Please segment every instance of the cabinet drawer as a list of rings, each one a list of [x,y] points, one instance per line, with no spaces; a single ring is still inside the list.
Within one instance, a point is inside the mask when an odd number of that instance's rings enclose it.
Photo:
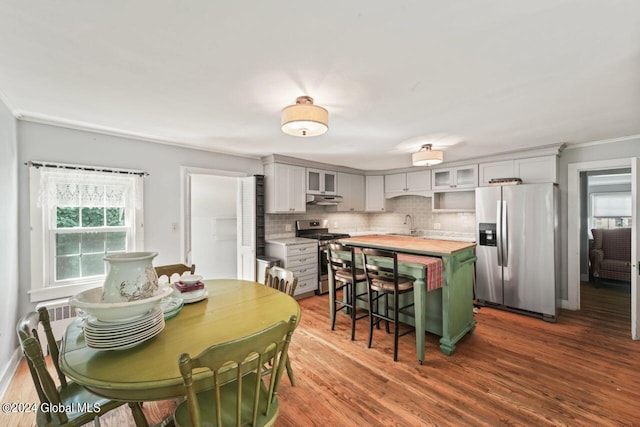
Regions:
[[[308,275],[317,275],[317,264],[313,263],[314,264],[309,264],[296,266],[291,268],[286,268],[289,270],[293,273],[295,277],[300,277]]]
[[[294,267],[303,265],[308,264],[317,264],[317,253],[304,254],[293,256],[287,257],[286,264],[286,268],[290,269]]]
[[[304,254],[308,254],[312,255],[317,253],[317,244],[312,244],[308,245],[304,244],[305,245],[293,245],[287,247],[287,257],[292,257],[298,255]]]
[[[304,276],[299,277],[296,289],[293,295],[297,295],[309,292],[316,291],[317,289],[317,277],[314,273],[314,275],[310,275]]]

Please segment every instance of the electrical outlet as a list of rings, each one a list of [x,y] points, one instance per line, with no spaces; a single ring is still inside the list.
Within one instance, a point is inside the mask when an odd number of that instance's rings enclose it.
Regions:
[[[441,228],[441,224],[439,223],[434,223],[433,226],[434,230],[440,230]]]
[[[339,226],[339,223],[336,221],[333,222],[333,227],[336,228],[340,227]]]
[[[285,224],[285,231],[292,231],[292,227],[291,224]]]
[[[175,222],[171,224],[171,231],[176,232],[178,231],[178,223],[175,223]]]

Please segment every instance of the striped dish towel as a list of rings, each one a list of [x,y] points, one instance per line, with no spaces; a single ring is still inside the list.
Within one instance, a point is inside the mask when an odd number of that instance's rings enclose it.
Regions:
[[[442,288],[442,272],[443,268],[442,259],[433,257],[405,254],[398,253],[398,261],[408,262],[420,264],[427,266],[427,291],[431,291],[437,289]]]

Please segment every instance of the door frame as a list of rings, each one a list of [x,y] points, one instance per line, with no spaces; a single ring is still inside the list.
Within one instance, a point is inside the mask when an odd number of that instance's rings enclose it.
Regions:
[[[180,225],[180,259],[187,265],[191,265],[191,222],[190,224],[191,210],[190,205],[191,189],[190,184],[192,175],[210,175],[240,178],[250,176],[246,173],[225,170],[186,166],[180,166],[180,177],[181,181],[180,188]]]
[[[580,310],[580,305],[580,221],[572,221],[572,219],[580,218],[580,208],[581,204],[580,177],[581,172],[609,169],[627,168],[631,167],[632,158],[615,159],[572,163],[568,164],[567,199],[568,204],[567,217],[567,256],[568,274],[567,287],[568,291],[567,300],[563,300],[562,308],[573,310]],[[638,310],[640,307],[632,302],[632,325],[639,316]],[[632,212],[633,218],[633,227],[640,226],[636,220],[640,215],[634,208]],[[632,295],[636,295],[636,289],[632,289]]]

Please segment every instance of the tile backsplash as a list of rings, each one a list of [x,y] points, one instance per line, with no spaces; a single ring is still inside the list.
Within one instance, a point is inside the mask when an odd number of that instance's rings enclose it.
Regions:
[[[456,213],[446,213],[432,212],[431,198],[416,196],[400,196],[386,201],[389,212],[377,213],[330,212],[329,208],[321,206],[307,206],[307,212],[299,214],[266,214],[266,235],[273,238],[295,236],[295,220],[329,219],[329,230],[335,232],[381,231],[404,233],[409,231],[410,224],[404,224],[406,215],[411,215],[414,228],[421,231],[434,230],[434,224],[440,224],[440,230],[474,233],[475,227],[475,214],[466,212]],[[291,226],[291,230],[287,230],[287,226]]]

